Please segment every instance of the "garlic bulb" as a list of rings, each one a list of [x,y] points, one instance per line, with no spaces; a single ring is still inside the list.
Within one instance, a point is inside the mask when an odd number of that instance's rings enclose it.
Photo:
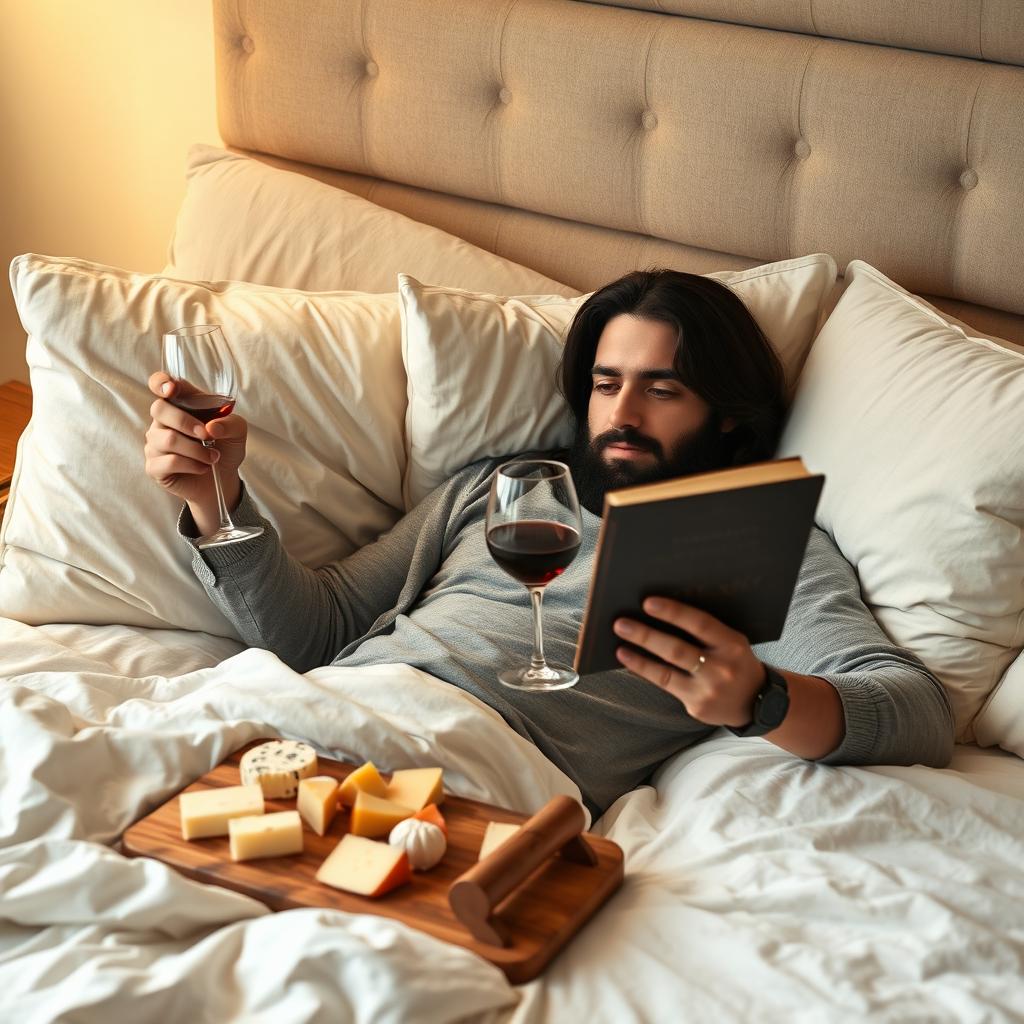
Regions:
[[[406,853],[411,867],[415,870],[428,870],[437,864],[444,855],[447,845],[445,837],[441,829],[433,823],[413,818],[408,818],[398,823],[391,831],[388,841],[390,845],[403,849]]]

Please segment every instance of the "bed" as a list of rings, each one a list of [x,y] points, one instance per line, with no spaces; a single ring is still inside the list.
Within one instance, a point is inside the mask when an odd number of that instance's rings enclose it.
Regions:
[[[389,0],[341,4],[214,0],[221,149],[198,145],[187,155],[187,188],[164,274],[145,275],[65,257],[19,256],[10,277],[27,337],[34,403],[0,537],[0,1020],[559,1021],[1011,1021],[1024,1019],[1024,377],[1024,12],[1014,0],[915,4],[635,0],[614,5],[542,0]],[[122,857],[116,843],[129,825],[258,735],[306,739],[331,756],[396,768],[442,762],[451,791],[529,813],[576,785],[476,700],[406,665],[292,672],[269,652],[246,648],[206,599],[173,532],[177,505],[143,478],[141,452],[161,329],[202,315],[223,323],[240,370],[240,409],[253,425],[245,480],[296,556],[313,565],[365,545],[446,476],[473,459],[564,441],[566,413],[549,383],[562,332],[584,293],[628,270],[655,264],[719,276],[742,296],[782,355],[794,398],[781,449],[827,474],[819,520],[860,575],[863,597],[889,635],[917,652],[947,685],[959,739],[950,767],[825,768],[723,732],[672,759],[590,825],[625,851],[624,886],[538,979],[517,987],[479,957],[379,917],[312,909],[273,915],[252,899],[189,881],[155,861]]]

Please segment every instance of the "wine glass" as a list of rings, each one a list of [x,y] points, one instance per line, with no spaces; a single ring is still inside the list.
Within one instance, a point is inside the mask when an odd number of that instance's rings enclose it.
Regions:
[[[553,691],[573,686],[580,678],[570,667],[546,663],[543,648],[542,601],[545,587],[568,567],[579,550],[581,538],[581,518],[577,496],[569,468],[563,463],[551,460],[515,460],[498,466],[491,484],[486,517],[486,542],[491,555],[500,567],[527,587],[531,599],[534,627],[534,651],[529,666],[507,669],[499,673],[498,678],[505,686],[530,691]]]
[[[179,327],[162,335],[162,368],[178,385],[174,396],[166,400],[204,424],[233,412],[236,400],[236,383],[234,366],[221,327],[213,324]],[[260,536],[264,531],[260,526],[237,526],[232,522],[226,506],[216,464],[212,464],[211,469],[218,505],[220,528],[212,534],[199,539],[196,544],[200,549],[234,543]],[[216,447],[212,439],[203,439],[203,447]]]

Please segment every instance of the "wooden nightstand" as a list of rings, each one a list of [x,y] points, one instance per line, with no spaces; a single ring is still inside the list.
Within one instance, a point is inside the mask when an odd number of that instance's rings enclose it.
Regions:
[[[0,386],[0,516],[2,516],[7,500],[15,463],[17,442],[31,415],[31,391],[28,385],[17,381],[11,381]]]

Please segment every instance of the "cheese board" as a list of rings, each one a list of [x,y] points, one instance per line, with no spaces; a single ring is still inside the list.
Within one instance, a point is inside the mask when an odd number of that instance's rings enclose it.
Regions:
[[[410,882],[375,899],[335,889],[316,881],[317,870],[349,831],[350,812],[339,811],[322,837],[304,825],[302,854],[237,862],[231,859],[228,835],[189,841],[182,838],[180,793],[125,830],[121,848],[127,855],[152,857],[203,883],[219,885],[255,898],[273,910],[320,907],[391,917],[443,940],[463,946],[498,966],[514,984],[534,979],[622,883],[624,868],[622,851],[614,842],[581,831],[584,818],[580,805],[566,797],[558,797],[531,818],[503,808],[447,794],[441,807],[447,826],[447,848],[441,862],[428,871],[414,871]],[[187,794],[240,785],[239,763],[244,753],[264,740],[249,743],[183,791]],[[496,821],[526,826],[482,860],[477,859],[488,824]],[[358,766],[320,757],[317,773],[343,781]],[[295,799],[265,799],[265,814],[295,809]]]

